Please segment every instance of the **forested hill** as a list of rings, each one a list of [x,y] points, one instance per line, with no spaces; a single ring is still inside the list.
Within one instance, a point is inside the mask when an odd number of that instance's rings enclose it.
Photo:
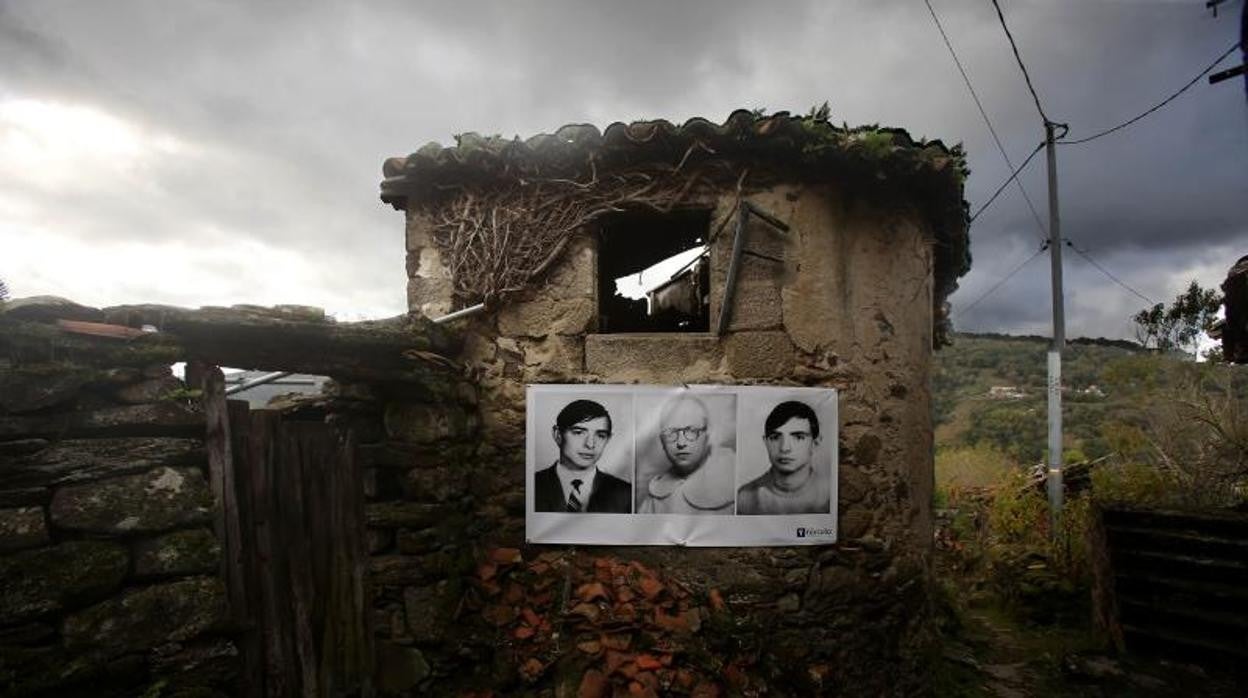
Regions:
[[[1043,457],[1047,432],[1046,395],[1048,337],[984,334],[954,334],[952,345],[937,351],[932,381],[937,447],[989,443],[1022,463],[1037,462]],[[1183,360],[1177,357],[1160,357],[1144,351],[1138,344],[1119,340],[1071,340],[1063,358],[1066,446],[1070,456],[1093,458],[1108,452],[1104,424],[1128,419],[1131,408],[1156,387],[1151,377],[1164,365]]]

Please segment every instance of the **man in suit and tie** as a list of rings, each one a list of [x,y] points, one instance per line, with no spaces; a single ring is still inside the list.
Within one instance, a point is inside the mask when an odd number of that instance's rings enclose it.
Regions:
[[[594,401],[579,399],[568,404],[560,411],[552,428],[552,435],[559,449],[559,458],[553,465],[535,473],[535,512],[591,513],[631,513],[632,488],[630,483],[597,469],[597,465],[612,435],[612,424],[610,415],[602,405]]]

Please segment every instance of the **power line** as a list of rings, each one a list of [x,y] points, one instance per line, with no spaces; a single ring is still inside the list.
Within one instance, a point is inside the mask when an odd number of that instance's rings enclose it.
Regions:
[[[1070,141],[1060,141],[1061,144],[1070,145],[1085,143],[1125,128],[1163,107],[1189,89],[1239,47],[1241,42],[1236,41],[1232,46],[1192,79],[1177,91],[1144,112],[1122,123],[1087,137]]]
[[[1044,148],[1045,143],[1041,142],[1032,151],[1018,168],[1015,168],[1008,178],[1000,185],[994,193],[975,213],[970,216],[968,222],[972,222],[990,206],[1011,182],[1015,180],[1027,166],[1038,152]]]
[[[996,10],[1000,23],[1003,28],[1011,46],[1015,57],[1026,81],[1027,86],[1035,103],[1037,110],[1045,123],[1049,123],[1050,121],[1043,109],[1039,98],[1033,85],[1028,71],[1021,58],[1018,48],[1011,32],[1007,25],[1001,9],[998,0],[991,0]]]
[[[998,149],[1010,170],[1014,171],[1014,166],[1005,149],[965,69],[955,51],[950,40],[936,14],[930,0],[924,0],[929,12],[963,79]],[[1016,183],[1041,233],[1041,239],[1047,237],[1047,232],[1022,182],[1015,177],[1010,178]]]
[[[1065,244],[1113,281],[1123,288],[1151,305],[1156,303],[1155,301],[1128,285],[1091,257],[1085,250],[1081,250],[1077,247],[1071,241],[1067,240]]]
[[[1037,257],[1048,249],[1047,241],[1034,253],[1011,271],[983,294],[970,304],[957,313],[954,319],[958,319],[982,301],[992,294]]]

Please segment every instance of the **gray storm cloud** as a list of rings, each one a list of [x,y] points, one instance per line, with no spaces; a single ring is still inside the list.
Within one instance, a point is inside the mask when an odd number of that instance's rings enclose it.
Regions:
[[[402,218],[376,199],[381,161],[464,131],[526,136],[570,122],[726,116],[735,107],[801,110],[829,100],[835,120],[906,127],[913,135],[966,144],[972,173],[966,193],[974,211],[1008,173],[921,1],[842,2],[443,3],[0,2],[0,106],[21,102],[87,108],[123,123],[138,143],[117,168],[82,142],[83,158],[29,155],[32,164],[0,170],[0,247],[26,253],[0,256],[0,273],[19,294],[63,291],[89,303],[157,300],[170,295],[162,276],[76,284],[82,270],[63,270],[37,246],[44,239],[75,247],[107,275],[113,248],[195,243],[218,250],[272,249],[300,272],[276,284],[272,264],[239,252],[196,271],[205,291],[177,288],[181,303],[245,302],[252,287],[288,302],[318,302],[348,314],[394,314],[404,309]],[[1157,300],[1168,299],[1196,271],[1214,275],[1248,250],[1248,112],[1239,86],[1200,84],[1173,104],[1117,135],[1058,150],[1065,234],[1132,286]],[[1238,18],[1184,2],[1064,2],[1002,3],[1047,111],[1078,138],[1135,115],[1188,80],[1237,38]],[[1019,163],[1041,138],[1041,124],[990,4],[932,0],[1013,160]],[[956,315],[1036,248],[1040,232],[1017,191],[1010,189],[972,227],[974,267],[953,299]],[[1041,258],[959,318],[957,326],[973,330],[1044,331],[1047,263]],[[1088,334],[1127,333],[1121,317],[1144,303],[1071,254],[1071,327]],[[0,118],[0,146],[58,137],[50,125]],[[1021,177],[1043,217],[1046,212],[1042,157]],[[77,168],[88,181],[61,176]],[[167,153],[151,144],[179,143]]]

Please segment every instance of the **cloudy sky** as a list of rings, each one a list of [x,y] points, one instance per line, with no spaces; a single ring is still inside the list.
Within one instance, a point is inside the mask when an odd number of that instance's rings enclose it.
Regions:
[[[16,296],[56,293],[92,305],[157,301],[188,306],[245,302],[318,304],[343,319],[389,316],[404,311],[403,218],[376,197],[382,160],[465,131],[527,136],[567,123],[706,116],[720,121],[736,107],[801,111],[827,100],[835,121],[901,126],[913,135],[966,144],[972,173],[966,195],[975,211],[1009,174],[922,0],[828,0],[805,2],[380,1],[371,3],[0,0],[0,274]],[[1064,234],[1070,241],[1143,296],[1168,301],[1191,279],[1214,285],[1248,248],[1248,106],[1242,81],[1210,86],[1203,80],[1169,106],[1119,133],[1058,150]],[[1242,0],[1231,0],[1215,19],[1200,0],[1001,0],[1048,116],[1071,125],[1070,138],[1083,137],[1136,115],[1184,84],[1237,40]],[[972,226],[973,269],[952,301],[959,330],[1048,333],[1048,260],[1039,256],[990,296],[970,305],[1038,248],[1042,233],[1016,188],[1010,188]],[[989,0],[931,0],[1010,156],[1017,165],[1042,138],[1042,125]],[[1067,254],[1069,335],[1130,336],[1129,314],[1146,304],[1077,255]],[[1047,201],[1043,157],[1037,157],[1021,179],[1047,225]],[[1220,67],[1239,64],[1238,52]]]

